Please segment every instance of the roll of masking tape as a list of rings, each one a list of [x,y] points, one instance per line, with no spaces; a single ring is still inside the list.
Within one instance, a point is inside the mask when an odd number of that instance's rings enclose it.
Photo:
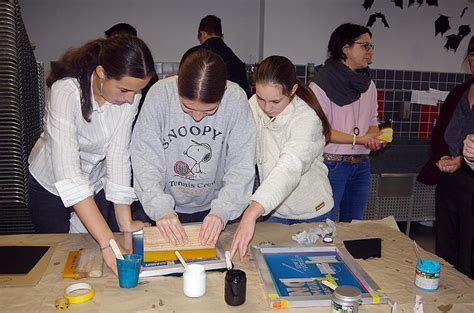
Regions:
[[[75,303],[73,304],[82,303],[88,301],[94,297],[95,293],[95,292],[91,285],[87,283],[77,283],[69,286],[64,290],[64,298],[66,298],[69,302],[70,303]],[[84,291],[77,295],[76,296],[76,292],[80,290],[81,291]]]

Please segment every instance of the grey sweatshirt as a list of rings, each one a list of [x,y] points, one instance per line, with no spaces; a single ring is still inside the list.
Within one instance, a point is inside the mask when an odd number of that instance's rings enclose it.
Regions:
[[[256,133],[255,123],[244,91],[236,84],[228,81],[225,93],[216,113],[196,122],[181,109],[177,86],[177,75],[157,82],[148,92],[142,109],[136,123],[132,137],[131,152],[135,191],[147,214],[154,220],[158,220],[165,215],[174,211],[189,214],[211,209],[210,213],[219,216],[225,223],[240,216],[249,203],[254,180]]]

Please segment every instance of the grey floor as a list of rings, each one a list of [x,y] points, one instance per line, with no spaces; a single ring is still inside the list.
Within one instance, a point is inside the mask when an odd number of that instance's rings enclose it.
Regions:
[[[430,252],[435,253],[435,236],[434,227],[426,226],[421,224],[417,222],[412,222],[410,226],[410,232],[409,237],[417,242],[417,244],[426,250]],[[398,225],[401,231],[404,232],[406,227],[406,222],[399,222]]]

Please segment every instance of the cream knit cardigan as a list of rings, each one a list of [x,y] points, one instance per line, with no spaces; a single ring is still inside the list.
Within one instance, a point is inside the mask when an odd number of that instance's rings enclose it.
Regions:
[[[269,118],[260,108],[254,95],[249,101],[257,127],[257,163],[261,184],[250,199],[259,203],[264,207],[266,215],[275,210],[274,216],[289,219],[310,219],[324,214],[330,211],[333,206],[332,190],[328,179],[328,170],[324,164],[322,155],[325,144],[325,139],[322,133],[322,124],[315,111],[296,95],[284,110],[274,118]]]

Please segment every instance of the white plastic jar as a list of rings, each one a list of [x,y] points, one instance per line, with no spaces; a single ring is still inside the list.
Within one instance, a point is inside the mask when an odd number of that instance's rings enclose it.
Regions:
[[[189,264],[183,275],[183,291],[186,296],[194,298],[203,296],[206,291],[206,275],[205,270],[203,265],[197,264]]]

